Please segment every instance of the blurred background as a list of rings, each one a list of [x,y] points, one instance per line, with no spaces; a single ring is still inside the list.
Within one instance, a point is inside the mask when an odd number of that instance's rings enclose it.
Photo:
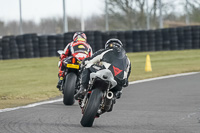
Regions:
[[[57,51],[58,50],[64,49],[67,44],[72,41],[73,34],[77,31],[84,31],[88,37],[87,41],[91,46],[94,52],[104,47],[106,41],[111,38],[117,38],[121,40],[124,45],[125,51],[130,52],[161,51],[173,50],[200,49],[200,0],[118,0],[5,0],[0,0],[0,59],[15,59],[22,58],[45,57],[49,57],[58,56]]]
[[[190,25],[200,25],[200,0],[0,0],[0,36],[7,35],[17,35],[26,33],[49,34],[57,34],[70,31],[90,30],[94,31],[95,30],[105,31],[110,30],[114,31],[118,30],[135,30],[152,29],[174,27]],[[20,8],[21,10],[21,20],[20,17]],[[68,28],[63,28],[66,26]]]

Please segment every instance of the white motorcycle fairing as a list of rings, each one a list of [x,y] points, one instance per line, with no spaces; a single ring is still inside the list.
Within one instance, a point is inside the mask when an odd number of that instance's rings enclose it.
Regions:
[[[98,77],[99,78],[103,80],[108,81],[111,83],[111,88],[110,89],[114,88],[117,84],[117,83],[114,79],[114,77],[112,73],[109,69],[104,69],[100,70],[96,72],[91,73],[90,76],[90,83],[92,83],[94,79]]]

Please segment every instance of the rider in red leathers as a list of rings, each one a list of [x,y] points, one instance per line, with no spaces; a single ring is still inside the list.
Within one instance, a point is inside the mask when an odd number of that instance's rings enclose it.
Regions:
[[[66,46],[64,50],[64,55],[63,53],[60,57],[59,66],[59,71],[58,75],[59,79],[57,86],[58,89],[60,90],[63,80],[64,75],[64,71],[63,62],[62,64],[63,59],[64,59],[72,55],[76,57],[80,60],[82,60],[88,57],[91,57],[93,53],[92,50],[91,46],[85,41],[87,41],[87,37],[86,37],[85,33],[81,32],[76,32],[73,37],[73,41],[71,42]]]

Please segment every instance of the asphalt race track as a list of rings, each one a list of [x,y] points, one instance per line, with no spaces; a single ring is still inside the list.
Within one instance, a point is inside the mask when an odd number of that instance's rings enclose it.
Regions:
[[[122,97],[114,107],[114,109],[111,113],[107,113],[95,120],[93,127],[89,128],[85,128],[80,125],[81,111],[77,103],[72,106],[64,106],[62,102],[57,102],[24,109],[19,109],[0,113],[0,133],[79,133],[77,132],[84,133],[200,133],[200,73],[190,75],[157,80],[140,83],[135,83],[124,89]]]

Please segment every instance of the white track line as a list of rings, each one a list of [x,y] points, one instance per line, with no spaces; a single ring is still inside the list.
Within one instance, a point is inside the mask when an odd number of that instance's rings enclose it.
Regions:
[[[5,112],[6,112],[19,109],[28,108],[29,108],[45,104],[53,103],[62,101],[63,100],[61,97],[60,99],[48,101],[41,102],[27,105],[25,106],[21,106],[13,108],[0,109],[0,113]],[[171,78],[175,77],[182,76],[190,75],[200,73],[198,72],[194,72],[190,73],[177,74],[173,75],[165,76],[155,78],[140,80],[131,82],[128,84],[135,84],[145,82],[157,80],[162,79]]]
[[[163,79],[172,78],[182,76],[192,75],[195,74],[200,73],[200,72],[192,72],[190,73],[184,73],[172,75],[165,76],[153,78],[141,80],[130,82],[128,83],[130,84],[134,84],[146,82],[151,81]]]
[[[27,105],[25,106],[21,106],[13,108],[10,108],[0,109],[0,114],[2,112],[6,112],[19,109],[25,108],[29,108],[34,107],[40,105],[52,103],[58,102],[62,101],[62,98],[60,98],[60,99],[48,101],[41,102]]]

